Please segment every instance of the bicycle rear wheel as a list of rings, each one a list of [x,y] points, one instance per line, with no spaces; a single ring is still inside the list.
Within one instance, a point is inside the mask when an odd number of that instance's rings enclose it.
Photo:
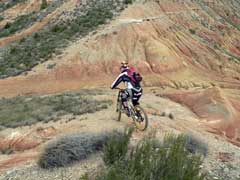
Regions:
[[[135,117],[133,117],[133,118],[136,128],[142,131],[144,131],[148,126],[148,118],[146,113],[143,108],[139,105],[138,105],[134,107],[135,111],[134,109],[135,113]]]

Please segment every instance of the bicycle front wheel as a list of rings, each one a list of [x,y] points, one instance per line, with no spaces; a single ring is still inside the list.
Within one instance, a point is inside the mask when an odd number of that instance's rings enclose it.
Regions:
[[[133,118],[136,128],[142,131],[144,131],[148,126],[148,118],[146,113],[143,108],[139,105],[138,105],[134,107],[135,111],[135,116]]]
[[[120,121],[121,120],[122,108],[122,104],[120,100],[121,99],[118,99],[117,104],[117,110],[116,108],[117,116],[117,121]]]

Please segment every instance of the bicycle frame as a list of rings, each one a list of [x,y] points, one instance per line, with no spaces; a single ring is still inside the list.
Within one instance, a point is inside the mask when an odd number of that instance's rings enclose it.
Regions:
[[[139,114],[138,110],[137,112],[136,110],[132,103],[133,102],[129,102],[130,98],[128,98],[128,106],[130,114],[131,117],[135,124],[138,129],[142,131],[146,129],[148,125],[148,120],[147,115],[142,107],[138,105],[137,107],[140,108],[140,115]],[[122,112],[125,113],[127,112],[123,111],[123,106],[122,102],[121,93],[125,91],[125,89],[115,88],[120,90],[119,91],[117,101],[117,106],[118,118],[117,120],[120,121]],[[139,123],[142,124],[140,123],[144,122],[144,126],[143,128],[139,128]]]
[[[132,102],[130,102],[129,103],[130,99],[129,97],[127,101],[128,101],[128,106],[130,113],[130,115],[133,119],[134,117],[134,120],[138,119],[136,117],[136,115]],[[118,103],[122,103],[121,94],[121,93],[125,91],[125,89],[115,88],[118,89],[119,89],[118,98]]]

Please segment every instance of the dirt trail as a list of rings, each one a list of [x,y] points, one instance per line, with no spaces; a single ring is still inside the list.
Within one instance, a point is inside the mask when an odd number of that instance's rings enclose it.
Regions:
[[[75,4],[76,0],[69,0],[69,1],[65,3],[61,6],[58,8],[53,12],[49,14],[39,22],[37,22],[33,25],[27,29],[24,30],[20,32],[10,36],[6,37],[0,39],[0,48],[9,44],[12,42],[16,41],[34,33],[40,30],[52,20],[62,13],[64,11],[70,10],[75,7]]]
[[[140,102],[148,114],[149,118],[149,126],[146,132],[134,132],[133,141],[137,141],[142,138],[148,133],[156,129],[157,136],[161,139],[165,133],[173,132],[174,133],[191,133],[207,143],[209,147],[209,155],[204,163],[204,167],[212,170],[216,169],[220,166],[225,165],[218,159],[217,155],[222,152],[234,153],[234,161],[230,163],[236,168],[231,174],[233,173],[240,176],[240,168],[234,164],[240,163],[240,149],[227,142],[219,136],[206,132],[205,124],[198,119],[196,115],[187,108],[181,105],[166,99],[154,95],[151,91],[146,89],[143,97]],[[27,180],[50,179],[58,179],[61,175],[62,171],[70,175],[71,179],[78,179],[84,172],[95,169],[101,162],[101,156],[97,155],[91,156],[89,160],[88,160],[65,169],[58,169],[51,171],[43,171],[37,167],[36,162],[38,155],[49,140],[47,140],[41,145],[34,149],[17,153],[17,162],[14,162],[15,155],[0,155],[0,165],[2,173],[0,180],[10,176],[13,180],[18,178]],[[57,122],[52,122],[45,124],[40,123],[29,127],[24,127],[16,129],[7,129],[1,132],[0,135],[10,134],[14,132],[25,133],[41,128],[53,127],[57,130],[50,139],[54,139],[60,136],[69,134],[86,132],[90,133],[94,133],[110,131],[114,129],[122,129],[126,126],[131,126],[132,122],[124,115],[121,122],[116,122],[115,106],[113,105],[108,109],[91,114],[87,114],[79,116],[76,116],[74,120],[69,121],[73,116],[65,116]],[[101,99],[111,99],[115,101],[116,97],[116,92],[106,90],[106,94],[96,96]],[[168,117],[169,113],[173,113],[173,120]],[[160,115],[164,112],[165,116]],[[12,161],[12,165],[8,163]]]

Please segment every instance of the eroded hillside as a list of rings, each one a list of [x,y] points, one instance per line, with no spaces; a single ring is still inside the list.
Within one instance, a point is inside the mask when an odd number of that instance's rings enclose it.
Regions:
[[[8,95],[27,93],[55,92],[63,90],[62,83],[69,83],[69,79],[73,81],[69,88],[76,88],[84,85],[83,81],[91,79],[96,84],[101,84],[101,80],[116,74],[118,70],[118,65],[121,60],[127,60],[132,65],[141,70],[146,77],[145,85],[160,85],[172,87],[192,87],[195,83],[206,88],[215,83],[222,87],[239,89],[239,35],[239,2],[233,0],[228,2],[222,1],[151,1],[143,3],[134,3],[124,10],[124,6],[113,4],[108,6],[115,15],[114,8],[122,13],[111,22],[97,30],[94,27],[94,23],[87,19],[91,23],[80,26],[83,21],[73,16],[84,14],[84,7],[91,9],[91,2],[86,0],[86,4],[76,4],[78,1],[69,1],[60,5],[54,12],[55,20],[37,22],[26,29],[21,29],[8,37],[3,37],[0,41],[12,42],[1,46],[1,77],[5,78],[14,75],[23,74],[15,78],[8,78],[0,82],[6,88],[0,92],[3,96],[6,90]],[[47,89],[43,90],[41,84],[42,80],[49,85]],[[14,88],[9,87],[10,82],[14,82]],[[28,84],[28,88],[23,87],[22,84]],[[72,30],[66,31],[67,25]],[[74,39],[75,43],[68,43]],[[99,25],[103,22],[99,22],[95,26]],[[34,35],[24,37],[32,33]]]

